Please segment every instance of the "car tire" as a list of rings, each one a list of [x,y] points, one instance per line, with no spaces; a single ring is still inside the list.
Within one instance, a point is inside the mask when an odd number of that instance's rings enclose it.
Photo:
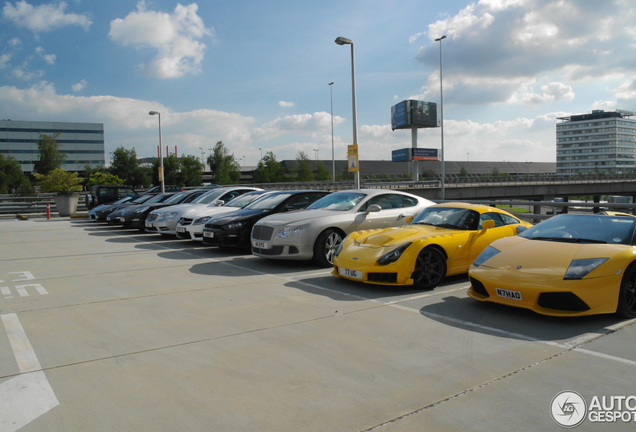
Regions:
[[[619,294],[617,309],[617,314],[624,318],[636,318],[636,263],[632,263],[627,268],[622,279]]]
[[[336,250],[343,240],[343,236],[340,231],[333,229],[327,229],[320,234],[317,239],[314,246],[314,254],[313,258],[315,263],[320,266],[325,268],[333,266],[333,258],[334,260]]]
[[[445,278],[447,270],[447,265],[446,258],[443,253],[434,247],[427,247],[421,251],[417,258],[412,276],[414,287],[423,290],[431,290],[437,287]]]

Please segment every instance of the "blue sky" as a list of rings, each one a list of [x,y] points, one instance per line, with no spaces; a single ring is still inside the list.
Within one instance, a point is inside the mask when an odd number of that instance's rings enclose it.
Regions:
[[[389,0],[316,1],[286,0],[212,0],[204,2],[68,0],[64,2],[13,0],[3,2],[0,19],[0,119],[105,123],[106,155],[119,146],[135,149],[140,157],[157,155],[157,117],[147,115],[152,110],[161,112],[164,145],[177,146],[179,153],[200,156],[221,139],[242,165],[255,165],[263,152],[273,151],[278,160],[293,159],[300,150],[324,160],[331,159],[331,135],[329,82],[333,82],[334,141],[337,159],[344,159],[352,137],[350,48],[333,43],[339,35],[354,40],[358,115],[358,139],[361,159],[390,160],[392,150],[411,146],[410,131],[390,131],[390,106],[406,99],[440,102],[440,44],[433,39],[446,35],[442,43],[444,114],[444,141],[446,160],[497,161],[556,161],[555,118],[599,109],[636,111],[636,6],[626,0],[486,0],[477,1]],[[419,130],[419,147],[440,148],[440,128]]]

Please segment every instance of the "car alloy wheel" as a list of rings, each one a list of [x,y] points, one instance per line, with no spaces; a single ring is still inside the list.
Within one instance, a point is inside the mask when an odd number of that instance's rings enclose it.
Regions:
[[[338,247],[342,242],[343,238],[340,232],[333,229],[327,229],[319,235],[314,247],[314,261],[322,267],[332,267],[336,251]]]
[[[414,286],[419,289],[428,290],[433,289],[439,285],[444,279],[446,275],[447,267],[446,259],[442,253],[437,249],[432,247],[428,247],[421,251],[416,261],[414,270],[412,276],[414,282]]]

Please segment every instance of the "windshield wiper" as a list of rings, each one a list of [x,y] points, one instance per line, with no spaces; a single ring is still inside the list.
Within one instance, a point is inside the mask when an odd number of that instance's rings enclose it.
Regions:
[[[455,229],[459,230],[463,230],[464,229],[460,227],[455,225],[444,223],[445,224],[440,224],[436,225],[437,227],[444,228]]]

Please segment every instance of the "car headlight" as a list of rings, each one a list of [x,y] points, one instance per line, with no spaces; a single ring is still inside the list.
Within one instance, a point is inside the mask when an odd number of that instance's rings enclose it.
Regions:
[[[225,227],[228,231],[229,230],[239,229],[245,225],[245,223],[243,222],[234,222],[236,223],[231,223],[226,225]]]
[[[179,213],[177,212],[167,212],[160,214],[160,215],[158,219],[161,220],[170,220],[174,219],[179,216]]]
[[[202,217],[197,219],[193,221],[192,225],[201,225],[207,223],[211,218],[211,216],[205,216],[207,217]]]
[[[383,255],[376,261],[380,265],[387,265],[392,263],[396,261],[400,258],[402,254],[412,243],[410,242],[402,245]]]
[[[581,259],[573,260],[565,273],[564,280],[576,280],[581,279],[586,276],[592,271],[603,263],[609,259],[607,258],[595,258],[591,259]]]
[[[488,246],[475,260],[472,265],[476,267],[478,267],[491,258],[495,256],[500,253],[500,251],[492,246]]]
[[[283,239],[286,238],[291,235],[296,235],[301,233],[305,229],[302,227],[286,227],[278,233],[278,237]]]

